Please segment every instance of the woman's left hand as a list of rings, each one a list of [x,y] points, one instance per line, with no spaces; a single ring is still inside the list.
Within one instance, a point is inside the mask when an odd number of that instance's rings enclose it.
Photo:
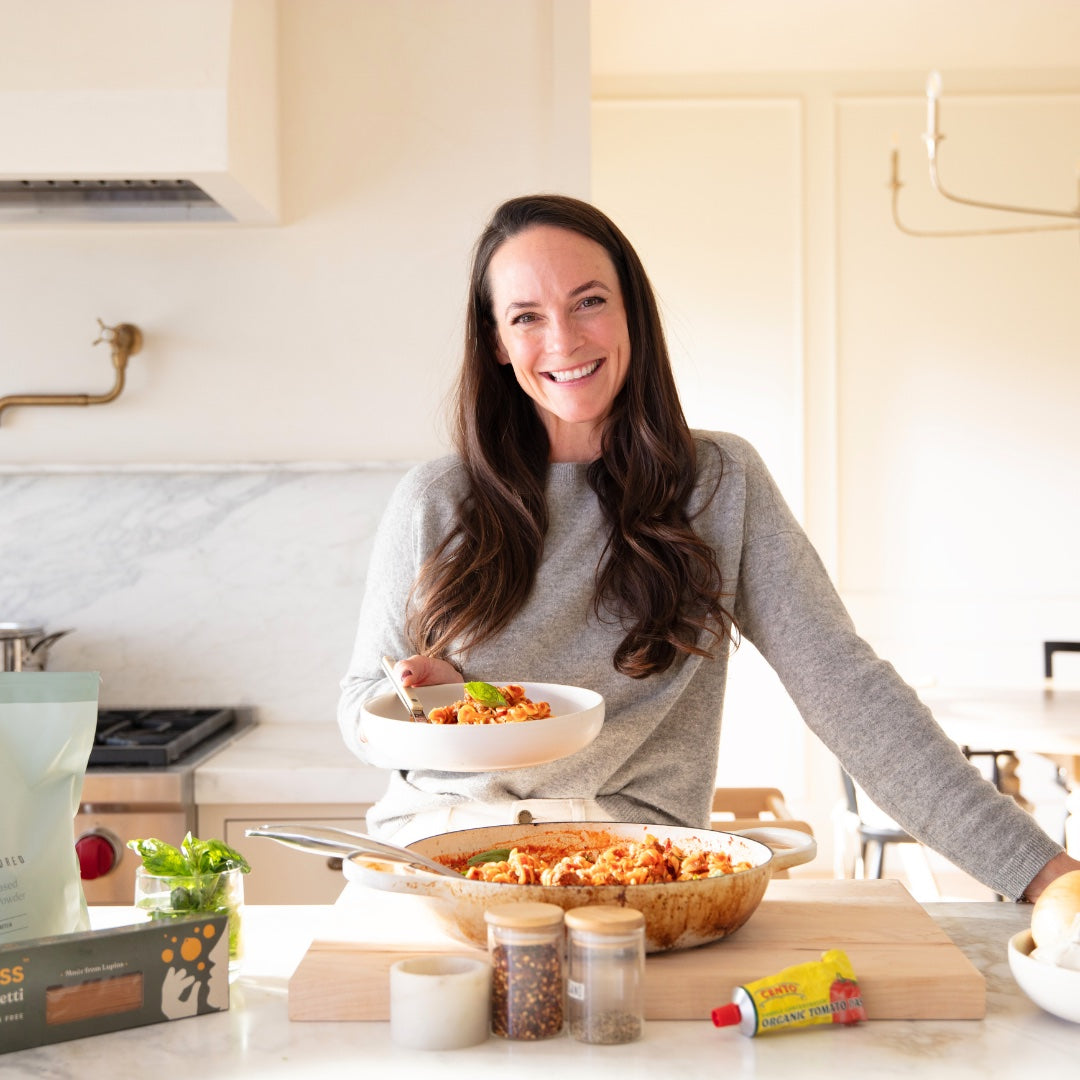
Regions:
[[[462,674],[448,662],[438,658],[419,655],[414,655],[397,662],[395,669],[404,686],[411,687],[456,683],[462,681]]]
[[[1028,886],[1021,899],[1030,902],[1036,901],[1047,885],[1058,877],[1074,870],[1080,870],[1080,862],[1063,852],[1050,860],[1039,872]]]

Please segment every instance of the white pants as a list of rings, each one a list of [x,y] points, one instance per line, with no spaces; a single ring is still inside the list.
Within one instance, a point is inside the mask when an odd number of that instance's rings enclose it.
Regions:
[[[584,799],[532,799],[490,804],[484,803],[471,803],[418,813],[392,835],[383,834],[383,839],[404,846],[420,839],[442,833],[478,827],[535,822],[578,821],[610,821],[610,814],[595,801]]]

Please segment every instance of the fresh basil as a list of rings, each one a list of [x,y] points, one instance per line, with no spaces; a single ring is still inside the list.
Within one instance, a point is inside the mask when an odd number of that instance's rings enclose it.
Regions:
[[[141,856],[144,869],[155,876],[168,877],[184,877],[205,874],[218,874],[228,870],[239,869],[244,873],[250,872],[250,865],[241,854],[220,840],[200,840],[188,832],[179,849],[156,838],[129,840],[126,846]]]
[[[189,875],[191,871],[187,858],[181,850],[160,840],[152,838],[129,841],[126,845],[142,857],[142,866],[151,874],[168,877]]]
[[[465,683],[464,687],[466,694],[481,704],[490,707],[505,707],[507,702],[497,687],[485,682],[477,681]]]
[[[508,860],[512,849],[508,848],[503,848],[499,849],[495,849],[480,853],[474,855],[467,860],[467,865],[472,866],[477,866],[488,863],[499,862],[504,862]]]
[[[188,832],[179,849],[156,838],[129,840],[127,846],[141,857],[144,870],[149,874],[161,879],[169,891],[167,906],[150,897],[138,900],[138,906],[146,910],[153,921],[169,921],[199,914],[224,914],[228,916],[229,954],[231,962],[239,959],[241,915],[237,898],[230,886],[229,872],[249,873],[251,868],[244,856],[220,840],[200,840]]]

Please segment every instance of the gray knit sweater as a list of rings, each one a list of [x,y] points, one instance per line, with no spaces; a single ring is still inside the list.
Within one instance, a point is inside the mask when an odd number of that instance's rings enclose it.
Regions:
[[[774,668],[803,718],[877,804],[912,834],[997,892],[1018,898],[1037,871],[1060,849],[1012,799],[998,793],[959,752],[909,686],[859,637],[820,560],[756,452],[747,442],[733,435],[697,432],[698,476],[694,529],[714,547],[740,630]],[[728,656],[723,648],[714,659],[686,658],[663,674],[636,681],[616,672],[611,660],[624,631],[592,613],[594,575],[606,529],[582,464],[551,464],[547,488],[550,523],[534,589],[510,628],[467,655],[450,658],[470,678],[551,682],[590,687],[605,696],[606,719],[593,744],[563,760],[532,768],[479,774],[454,774],[416,770],[392,773],[388,790],[368,818],[375,828],[391,828],[418,812],[470,800],[485,802],[567,798],[595,799],[614,820],[704,827],[708,821],[715,779]],[[399,483],[381,522],[373,551],[352,662],[343,682],[338,719],[347,746],[363,759],[356,732],[361,701],[390,689],[379,665],[381,655],[404,657],[414,652],[402,633],[405,598],[424,559],[448,531],[465,485],[459,459],[447,457],[412,469]]]

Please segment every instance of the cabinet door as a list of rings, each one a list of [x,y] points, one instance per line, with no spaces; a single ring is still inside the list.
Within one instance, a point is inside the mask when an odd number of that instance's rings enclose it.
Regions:
[[[199,807],[200,835],[221,837],[228,844],[243,854],[252,868],[244,881],[245,902],[257,904],[333,904],[346,884],[339,860],[290,848],[271,840],[246,836],[245,829],[269,823],[287,823],[302,831],[305,824],[329,825],[361,832],[365,830],[364,813],[367,807],[325,806],[243,806],[233,807]]]

